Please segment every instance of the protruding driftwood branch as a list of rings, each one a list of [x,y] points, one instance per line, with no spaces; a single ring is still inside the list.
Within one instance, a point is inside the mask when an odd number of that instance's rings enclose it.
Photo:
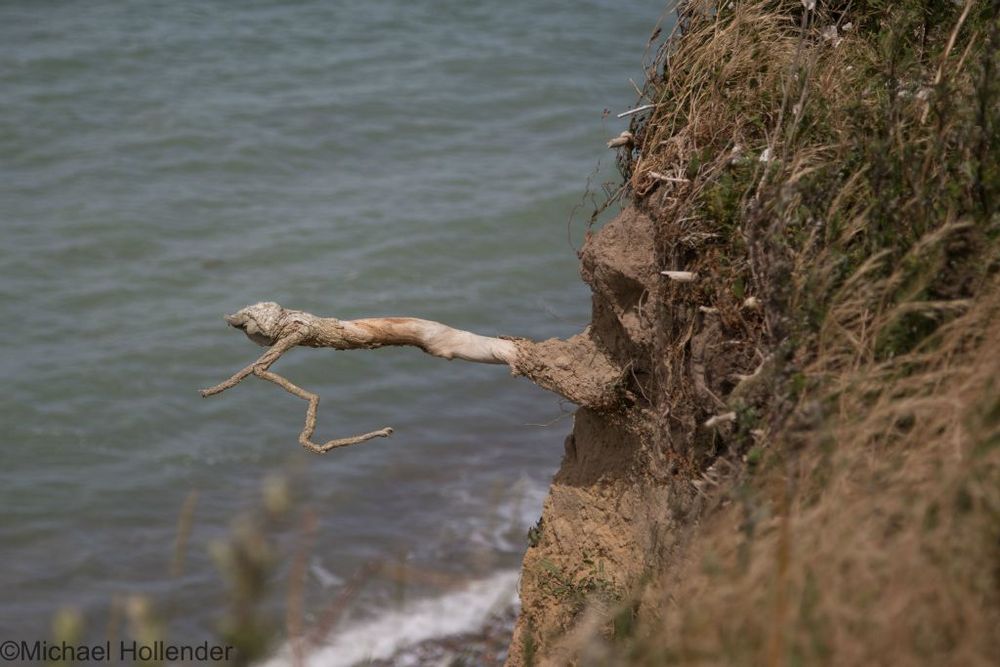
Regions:
[[[304,427],[299,437],[300,444],[317,453],[390,435],[393,429],[387,427],[361,435],[329,441],[321,445],[313,442],[319,397],[269,370],[282,354],[297,346],[342,350],[371,349],[387,346],[415,346],[434,356],[482,363],[507,364],[515,375],[522,375],[578,404],[595,409],[609,409],[618,403],[621,372],[598,347],[587,332],[566,340],[532,341],[521,339],[482,336],[427,320],[404,317],[371,318],[348,321],[319,317],[303,311],[288,310],[273,302],[263,302],[245,308],[225,318],[229,325],[242,331],[257,344],[270,347],[259,359],[221,383],[200,392],[205,397],[215,395],[235,386],[248,376],[254,375],[278,385],[290,393],[309,402]]]

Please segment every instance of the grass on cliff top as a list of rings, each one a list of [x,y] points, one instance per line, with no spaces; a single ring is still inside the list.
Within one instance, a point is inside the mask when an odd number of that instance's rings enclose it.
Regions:
[[[626,194],[656,218],[667,254],[678,252],[678,239],[716,239],[687,257],[709,287],[689,292],[701,304],[707,298],[722,313],[738,311],[749,295],[762,301],[765,314],[761,345],[776,367],[765,401],[751,407],[759,419],[714,467],[723,472],[684,556],[642,593],[638,623],[610,646],[587,648],[605,664],[804,665],[923,664],[988,665],[1000,654],[1000,213],[1000,1],[843,0],[811,3],[798,0],[747,0],[740,2],[689,2],[683,30],[662,47],[640,102],[657,105],[649,116],[634,119],[635,148],[620,155]]]

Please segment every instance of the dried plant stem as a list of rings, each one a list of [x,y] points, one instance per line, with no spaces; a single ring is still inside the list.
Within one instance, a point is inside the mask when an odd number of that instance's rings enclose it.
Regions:
[[[966,0],[963,10],[958,19],[950,35],[946,46],[942,54],[941,61],[935,75],[932,85],[936,88],[940,85],[943,79],[944,68],[953,49],[958,35],[970,12],[974,3],[973,0]],[[922,111],[921,118],[921,124],[926,122],[930,109],[929,100]],[[970,40],[970,47],[973,41]],[[962,59],[964,62],[964,54]]]
[[[654,104],[645,104],[618,114],[617,113],[617,118],[621,119],[622,118],[655,108],[657,106]]]

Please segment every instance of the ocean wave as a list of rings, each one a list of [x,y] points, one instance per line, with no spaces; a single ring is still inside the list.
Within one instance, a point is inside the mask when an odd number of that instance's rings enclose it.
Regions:
[[[373,618],[348,624],[331,636],[326,644],[312,649],[302,662],[308,667],[348,667],[368,661],[389,659],[408,648],[428,640],[478,631],[491,616],[518,603],[517,589],[518,575],[517,570],[506,570],[473,582],[461,589],[433,598],[414,601],[398,609],[386,610]],[[285,644],[275,656],[263,663],[263,667],[281,667],[292,664],[291,648]]]

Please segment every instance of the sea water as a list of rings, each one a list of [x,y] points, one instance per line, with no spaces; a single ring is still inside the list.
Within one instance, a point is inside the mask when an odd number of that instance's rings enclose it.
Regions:
[[[394,436],[317,457],[296,445],[305,404],[255,378],[211,400],[196,393],[253,360],[261,350],[225,325],[220,316],[260,299],[339,318],[412,314],[482,333],[544,338],[578,333],[589,320],[589,293],[579,279],[576,253],[602,182],[615,180],[614,155],[603,144],[628,126],[614,116],[635,103],[646,41],[666,8],[661,0],[595,0],[578,2],[302,1],[49,2],[25,0],[0,3],[0,314],[3,322],[0,469],[0,639],[47,639],[60,609],[82,615],[86,637],[100,638],[125,622],[116,616],[128,599],[145,598],[173,641],[213,638],[231,596],[210,554],[212,543],[226,543],[239,517],[259,506],[263,481],[277,475],[293,485],[291,509],[268,536],[277,556],[261,612],[274,618],[280,646],[289,580],[304,577],[306,626],[372,562],[390,562],[455,583],[442,587],[417,576],[365,581],[328,637],[328,664],[390,654],[407,643],[470,629],[494,607],[514,600],[517,568],[570,427],[572,406],[497,367],[442,361],[411,348],[353,352],[293,350],[275,369],[321,396],[317,438],[333,438],[392,425]],[[181,568],[176,561],[179,514],[186,499],[193,503]],[[317,518],[308,541],[300,526],[306,512]],[[305,570],[289,566],[308,542]]]

